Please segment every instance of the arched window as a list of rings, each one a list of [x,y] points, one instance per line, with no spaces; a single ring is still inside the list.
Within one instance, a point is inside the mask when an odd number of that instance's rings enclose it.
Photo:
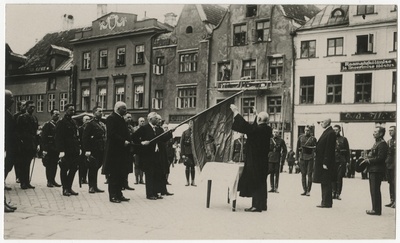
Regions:
[[[334,9],[331,14],[331,18],[340,17],[344,17],[344,11],[342,9],[338,8],[336,9]]]
[[[192,33],[193,33],[193,28],[190,26],[189,25],[186,29],[186,33],[189,33],[187,34]]]

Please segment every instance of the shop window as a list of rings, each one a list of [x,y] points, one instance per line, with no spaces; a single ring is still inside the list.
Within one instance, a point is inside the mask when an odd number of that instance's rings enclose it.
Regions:
[[[327,76],[327,103],[341,103],[342,87],[342,75],[331,75]]]
[[[363,74],[356,74],[355,77],[355,103],[370,103],[371,101],[371,97],[372,77],[372,73],[365,73]]]
[[[301,58],[315,58],[316,56],[316,41],[314,40],[310,41],[302,41],[301,44]]]
[[[315,85],[314,83],[315,77],[311,76],[312,77],[300,77],[300,103],[303,104],[313,104],[314,102],[314,93]]]
[[[343,38],[331,38],[333,39],[328,39],[328,45],[327,55],[330,56],[343,55]]]
[[[243,24],[239,25],[235,25],[234,28],[234,38],[233,45],[236,46],[246,45],[246,40],[247,28],[246,24]]]

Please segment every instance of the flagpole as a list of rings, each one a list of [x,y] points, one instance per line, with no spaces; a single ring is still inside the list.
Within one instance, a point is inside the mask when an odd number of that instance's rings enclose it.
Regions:
[[[228,100],[240,94],[241,94],[247,90],[245,88],[237,93],[227,98],[211,107],[189,118],[177,125],[174,129],[175,129],[188,122],[196,118],[206,112],[217,106],[223,104],[221,103],[225,103]],[[150,143],[162,136],[169,131],[166,131],[159,135],[149,141]]]

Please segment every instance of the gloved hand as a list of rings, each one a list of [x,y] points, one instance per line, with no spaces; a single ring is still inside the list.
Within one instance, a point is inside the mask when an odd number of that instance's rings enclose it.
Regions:
[[[64,152],[60,152],[59,157],[62,158],[66,155],[65,154]]]
[[[90,151],[86,151],[85,154],[86,157],[88,157],[92,154],[91,153]]]

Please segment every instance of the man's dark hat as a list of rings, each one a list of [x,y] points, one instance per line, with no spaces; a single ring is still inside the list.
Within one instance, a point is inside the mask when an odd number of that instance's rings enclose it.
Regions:
[[[356,162],[355,169],[355,171],[359,172],[363,172],[367,167],[369,164],[365,162],[364,163],[360,163],[362,162],[366,159],[362,158],[359,158]]]

